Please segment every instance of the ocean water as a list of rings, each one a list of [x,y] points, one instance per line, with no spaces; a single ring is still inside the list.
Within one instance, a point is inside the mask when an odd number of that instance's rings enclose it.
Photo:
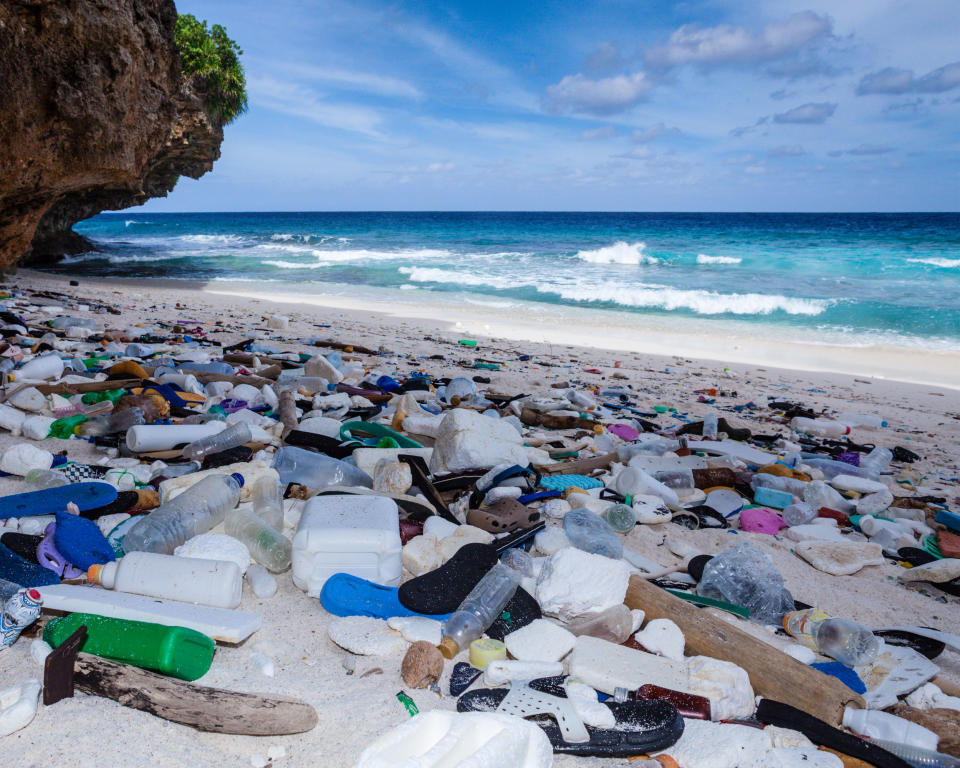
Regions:
[[[502,320],[512,307],[530,309],[531,302],[653,316],[686,325],[749,327],[761,336],[846,345],[894,344],[925,348],[960,350],[960,214],[412,213],[228,213],[154,214],[131,211],[96,216],[75,228],[95,242],[97,251],[66,259],[51,270],[82,275],[272,283],[271,290],[353,294],[381,299],[394,295],[429,304],[431,298],[455,299],[487,307]]]

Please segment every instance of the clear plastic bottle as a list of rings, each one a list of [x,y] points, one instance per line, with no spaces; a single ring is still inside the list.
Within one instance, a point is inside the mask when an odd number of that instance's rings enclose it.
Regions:
[[[874,472],[878,474],[886,470],[893,458],[893,452],[883,446],[877,446],[866,456],[860,458],[860,467],[869,472]]]
[[[253,511],[271,527],[278,531],[282,531],[284,522],[283,509],[283,494],[284,486],[278,479],[268,475],[264,475],[257,479],[252,488]]]
[[[12,358],[2,357],[0,360],[0,374],[10,373],[15,367],[15,363]]]
[[[753,475],[750,480],[751,487],[755,492],[759,487],[764,487],[793,494],[796,496],[802,496],[809,483],[809,482],[791,477],[782,476],[759,472]]]
[[[205,363],[189,362],[179,364],[177,372],[183,373],[187,372],[192,373],[210,373],[231,375],[235,373],[233,366],[228,363],[220,361],[214,361]]]
[[[184,458],[202,461],[206,456],[233,448],[252,441],[253,437],[249,425],[244,422],[239,422],[215,434],[200,439],[189,444],[183,448],[181,454]]]
[[[692,470],[688,469],[672,469],[658,471],[654,473],[654,478],[667,487],[676,491],[691,490],[695,487],[695,483]]]
[[[845,665],[851,667],[868,663],[876,657],[882,645],[882,641],[867,628],[855,622],[845,619],[832,617],[817,608],[785,613],[783,620],[783,626],[789,634],[812,650],[835,659]]]
[[[298,483],[313,489],[320,489],[332,486],[359,486],[372,488],[372,478],[352,464],[318,453],[292,446],[283,446],[276,451],[272,465],[277,471],[283,484]]]
[[[126,408],[95,419],[90,419],[77,427],[76,434],[85,437],[89,437],[113,434],[127,431],[133,426],[145,424],[145,414],[140,408]]]
[[[852,413],[841,413],[837,415],[837,420],[841,423],[851,427],[857,427],[882,428],[887,427],[887,422],[878,416]]]
[[[951,755],[906,744],[882,739],[871,739],[871,743],[895,755],[916,768],[960,768],[960,759]]]
[[[244,477],[236,473],[231,475],[215,474],[205,477],[173,499],[163,504],[148,514],[125,535],[121,544],[126,552],[144,551],[171,555],[175,549],[192,537],[208,531],[224,520],[226,513],[237,506]]]
[[[125,356],[133,358],[143,358],[151,356],[154,354],[154,349],[150,344],[130,343],[126,347],[124,352]]]
[[[880,478],[877,473],[862,466],[856,466],[843,462],[823,457],[818,454],[806,454],[801,454],[803,464],[820,470],[828,481],[839,475],[851,475],[862,478],[876,481]]]
[[[445,399],[450,403],[455,396],[460,402],[467,399],[477,392],[476,384],[468,379],[461,377],[457,377],[450,381],[445,390]]]
[[[709,413],[704,417],[702,431],[702,436],[706,439],[716,439],[718,434],[718,418],[716,413]]]
[[[95,318],[80,318],[65,316],[59,316],[50,320],[50,326],[56,329],[64,329],[72,327],[77,327],[96,328],[97,322]]]
[[[842,722],[843,726],[862,736],[886,740],[908,746],[929,750],[936,750],[939,738],[935,732],[919,724],[893,714],[879,710],[864,709],[847,706],[844,711]]]
[[[805,502],[791,504],[783,509],[781,515],[785,523],[790,527],[798,525],[802,525],[810,522],[817,517],[818,509]]]
[[[850,433],[850,427],[837,421],[831,421],[820,419],[812,419],[801,417],[795,417],[790,421],[790,426],[794,431],[804,433],[810,436],[836,438],[844,436]]]
[[[802,491],[802,500],[818,510],[822,507],[826,507],[842,512],[851,512],[855,507],[853,503],[841,496],[839,492],[822,481],[811,481]]]
[[[63,486],[69,484],[69,481],[65,475],[57,471],[49,469],[40,469],[38,468],[29,470],[24,477],[25,483],[29,486],[30,490],[38,490]]]
[[[572,545],[584,551],[595,554],[599,554],[614,559],[620,559],[623,554],[623,548],[622,541],[608,523],[601,517],[586,508],[581,507],[568,512],[563,519],[563,528]]]
[[[627,640],[633,630],[633,618],[630,610],[623,604],[618,604],[598,614],[591,614],[584,617],[579,617],[564,627],[576,636],[588,635],[619,644]]]
[[[440,648],[445,657],[451,659],[461,651],[469,647],[471,642],[481,637],[488,627],[493,623],[516,592],[523,575],[521,571],[500,561],[490,569],[470,592],[458,608],[445,623]]]
[[[625,504],[617,503],[606,508],[603,512],[603,518],[610,526],[614,530],[619,533],[629,533],[636,526],[636,516],[633,508]]]
[[[290,567],[292,555],[292,545],[290,541],[251,510],[236,508],[227,512],[224,523],[226,534],[239,540],[246,546],[252,558],[274,572],[281,572]]]

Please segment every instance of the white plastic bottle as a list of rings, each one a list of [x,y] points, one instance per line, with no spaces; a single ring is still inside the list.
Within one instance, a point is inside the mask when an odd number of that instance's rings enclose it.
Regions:
[[[879,416],[866,414],[846,413],[839,413],[836,419],[841,423],[851,427],[887,428],[887,422]]]
[[[88,572],[88,579],[109,589],[163,599],[175,600],[228,609],[236,608],[240,603],[242,592],[242,572],[236,562],[180,557],[149,552],[130,552],[118,561],[92,566]]]
[[[702,431],[702,437],[705,439],[709,439],[716,440],[718,433],[718,418],[716,413],[709,413],[704,417]]]
[[[918,724],[892,714],[878,710],[857,709],[847,706],[843,716],[843,726],[862,736],[909,745],[936,752],[939,737],[936,733]]]
[[[850,433],[850,427],[837,421],[831,421],[819,419],[812,419],[801,417],[795,417],[790,421],[790,426],[794,431],[804,433],[813,436],[835,438],[841,437]]]
[[[215,474],[207,476],[171,500],[166,502],[145,516],[123,537],[122,546],[126,552],[141,551],[170,554],[179,546],[194,536],[207,532],[224,520],[226,513],[237,506],[244,477],[235,473],[231,475]]]
[[[868,455],[861,458],[860,463],[860,467],[868,471],[877,473],[878,474],[886,470],[893,458],[893,454],[891,450],[881,446],[876,446]]]
[[[127,447],[134,453],[141,453],[170,450],[179,445],[187,444],[222,431],[226,428],[226,424],[220,421],[211,421],[203,424],[191,425],[184,424],[168,425],[151,425],[143,424],[134,426],[129,429],[126,436]]]
[[[26,381],[41,381],[53,378],[60,379],[64,369],[64,363],[57,353],[47,353],[35,357],[22,366],[11,375],[12,380],[19,382]]]

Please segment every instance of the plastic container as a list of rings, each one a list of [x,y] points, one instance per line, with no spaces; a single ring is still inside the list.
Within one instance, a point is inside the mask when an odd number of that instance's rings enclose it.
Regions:
[[[236,562],[181,557],[147,552],[134,551],[127,554],[119,560],[103,565],[94,565],[88,571],[88,579],[109,589],[163,599],[175,600],[222,608],[236,608],[240,603],[242,592],[242,572]]]
[[[67,616],[51,619],[44,628],[43,639],[56,649],[81,626],[87,626],[87,637],[79,651],[162,673],[183,680],[192,681],[201,677],[210,669],[216,645],[212,639],[195,630],[177,626],[170,626],[82,613],[72,613]]]
[[[802,463],[820,470],[828,481],[839,475],[851,475],[872,480],[879,480],[877,473],[862,466],[857,466],[831,459],[822,457],[818,454],[811,455],[802,453]]]
[[[252,441],[253,437],[249,424],[243,422],[239,422],[215,434],[202,438],[187,445],[182,451],[182,456],[190,460],[202,461],[206,456],[233,448]]]
[[[247,548],[252,558],[273,572],[281,572],[290,567],[292,552],[291,542],[251,510],[238,508],[229,511],[225,518],[225,533],[241,541]]]
[[[76,430],[77,435],[88,437],[113,434],[126,431],[135,426],[145,424],[145,413],[139,408],[126,408],[85,422],[79,425]]]
[[[812,650],[835,659],[845,665],[851,667],[868,663],[876,657],[883,643],[866,627],[846,619],[832,617],[817,608],[798,611],[790,611],[783,616],[783,628],[799,642]]]
[[[191,443],[224,430],[226,426],[222,421],[212,421],[203,424],[191,425],[137,425],[130,428],[127,433],[126,440],[127,447],[134,453],[143,453],[170,450],[177,447]]]
[[[391,586],[399,585],[402,570],[398,507],[391,498],[363,495],[326,495],[314,497],[307,502],[293,541],[292,563],[294,583],[312,596],[318,596],[326,580],[335,573],[343,572],[381,584]]]
[[[263,475],[255,481],[252,488],[252,495],[253,511],[272,528],[282,532],[284,524],[283,505],[283,494],[284,486],[278,479],[268,475]]]
[[[818,510],[805,502],[801,502],[787,505],[780,514],[786,524],[791,527],[793,526],[807,524],[817,517]]]
[[[632,633],[633,627],[633,618],[630,610],[623,603],[604,610],[598,614],[592,614],[576,619],[570,623],[563,625],[568,631],[577,636],[588,635],[619,644],[627,640]]]
[[[844,498],[838,491],[821,481],[813,481],[807,484],[802,493],[802,500],[817,509],[825,507],[848,513],[855,509],[855,505],[850,501]]]
[[[622,541],[608,523],[602,518],[588,509],[583,507],[569,511],[563,518],[563,529],[572,545],[584,551],[595,554],[599,554],[614,559],[620,559],[623,554]]]
[[[605,509],[602,514],[603,518],[613,530],[619,533],[629,533],[636,526],[636,516],[633,508],[625,504],[618,503],[610,506]]]
[[[921,725],[889,713],[878,710],[860,709],[847,706],[844,711],[842,725],[861,736],[888,741],[932,751],[936,751],[939,739],[937,734]]]
[[[122,544],[125,552],[141,551],[165,554],[172,554],[176,548],[194,536],[207,532],[224,520],[226,513],[237,506],[243,479],[241,475],[212,474],[202,479],[171,500],[164,503],[144,517],[125,535]]]
[[[893,453],[888,449],[881,446],[877,446],[867,455],[860,458],[860,468],[870,472],[880,473],[887,469],[893,458]]]
[[[50,327],[57,329],[64,329],[74,327],[96,328],[98,322],[93,318],[80,318],[65,316],[59,316],[50,320]]]
[[[440,646],[441,653],[448,659],[452,659],[462,650],[468,648],[473,641],[481,637],[486,630],[497,618],[515,593],[523,576],[522,572],[501,561],[488,571],[467,596],[458,608],[446,621]]]
[[[882,739],[871,739],[871,743],[899,757],[916,768],[960,768],[960,759],[951,755]]]
[[[189,362],[178,364],[178,372],[203,373],[210,373],[231,375],[235,373],[233,366],[227,363],[214,361],[205,363]]]
[[[836,438],[844,436],[850,433],[850,427],[837,421],[831,421],[820,419],[812,419],[801,417],[796,417],[791,420],[789,425],[794,431],[817,437],[821,437]]]
[[[777,509],[784,509],[794,503],[794,495],[790,492],[776,489],[764,486],[760,486],[755,489],[754,498],[754,503],[760,505]]]
[[[313,489],[321,489],[331,486],[357,486],[372,488],[372,478],[355,466],[322,454],[291,446],[283,446],[276,451],[272,465],[277,471],[283,484],[298,483]]]
[[[39,490],[63,486],[71,483],[66,476],[57,471],[49,469],[30,469],[23,478],[29,490]]]
[[[25,363],[11,375],[11,379],[16,382],[27,381],[41,381],[53,378],[58,379],[62,376],[64,369],[64,362],[57,353],[47,353],[38,356]]]
[[[853,427],[885,428],[889,424],[879,416],[851,413],[839,413],[836,418],[839,422],[848,426]]]
[[[716,413],[710,413],[704,417],[702,429],[702,435],[704,439],[717,439],[718,433],[718,418]]]

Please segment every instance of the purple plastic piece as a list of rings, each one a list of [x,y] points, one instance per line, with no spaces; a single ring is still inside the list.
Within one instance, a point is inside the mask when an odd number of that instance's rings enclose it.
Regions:
[[[837,460],[855,466],[859,467],[860,463],[860,454],[857,452],[850,451],[852,452],[842,452],[837,456]]]
[[[52,522],[46,527],[43,539],[37,547],[37,560],[40,565],[54,572],[62,579],[75,579],[84,575],[84,571],[67,562],[56,548],[54,538],[56,523]]]
[[[608,431],[614,434],[624,440],[630,442],[637,440],[640,434],[638,430],[628,425],[617,423],[616,424],[612,424],[607,427]]]
[[[231,413],[248,408],[248,403],[243,400],[228,399],[221,402],[220,405],[224,412]]]

